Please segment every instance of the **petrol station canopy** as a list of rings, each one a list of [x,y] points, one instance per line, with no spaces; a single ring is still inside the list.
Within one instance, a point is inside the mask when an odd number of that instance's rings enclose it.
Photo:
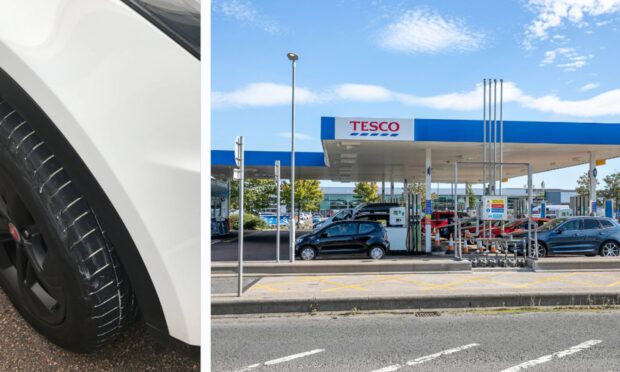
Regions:
[[[483,146],[484,128],[482,120],[413,119],[373,118],[345,118],[321,117],[321,139],[323,152],[296,152],[296,178],[352,182],[365,181],[424,182],[426,174],[425,170],[426,150],[430,148],[432,182],[454,183],[454,163],[479,162],[483,161]],[[591,162],[591,159],[602,160],[620,157],[620,123],[504,121],[503,150],[505,163],[530,163],[534,174]],[[289,151],[249,151],[245,150],[245,177],[250,178],[272,178],[274,174],[274,164],[277,159],[281,161],[281,178],[289,178],[291,158]],[[232,178],[235,163],[233,150],[211,150],[211,166],[212,176]],[[482,183],[482,165],[461,164],[458,171],[459,183]],[[527,175],[527,166],[505,166],[504,179]],[[499,163],[499,137],[497,147]]]

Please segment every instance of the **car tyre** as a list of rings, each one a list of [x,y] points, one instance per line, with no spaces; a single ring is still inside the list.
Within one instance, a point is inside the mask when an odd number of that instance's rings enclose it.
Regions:
[[[301,259],[307,261],[314,260],[317,256],[317,252],[315,248],[310,246],[306,246],[301,248],[299,255]]]
[[[609,256],[613,257],[616,256],[620,256],[620,246],[617,242],[611,241],[607,241],[602,244],[600,251],[601,256]]]
[[[136,317],[137,309],[132,290],[112,245],[105,236],[105,232],[86,199],[42,138],[21,115],[0,97],[0,285],[17,309],[30,325],[54,343],[75,352],[92,352],[111,342]]]
[[[547,254],[547,249],[544,243],[543,243],[539,241],[538,244],[538,257],[545,257]],[[533,257],[534,256],[533,252],[534,253],[533,249],[530,249],[530,253],[529,257]]]
[[[385,255],[385,250],[383,247],[379,246],[373,246],[369,248],[368,255],[371,258],[375,260],[379,260],[383,258]]]

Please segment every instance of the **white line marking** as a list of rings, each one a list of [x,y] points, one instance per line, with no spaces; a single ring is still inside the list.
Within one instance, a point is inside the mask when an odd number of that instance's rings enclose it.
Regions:
[[[263,365],[267,366],[281,363],[290,361],[296,359],[315,354],[326,351],[323,349],[315,349],[310,351],[292,355],[280,358],[267,361],[262,364],[261,363],[253,364],[245,367],[235,372],[243,372],[252,370],[259,367]]]
[[[421,364],[426,362],[437,358],[441,356],[447,355],[468,349],[480,345],[476,343],[473,343],[446,350],[433,354],[425,356],[420,357],[410,361],[406,362],[406,366],[411,366]],[[403,366],[399,364],[389,366],[376,370],[371,372],[390,372],[395,371],[403,367]]]
[[[323,349],[316,349],[310,351],[292,355],[268,361],[263,364],[267,365],[271,365],[280,363],[285,362],[299,358],[326,351]]]
[[[504,370],[500,372],[515,372],[520,371],[524,369],[556,359],[562,358],[569,355],[573,354],[591,347],[602,342],[601,340],[589,340],[565,350],[561,351],[551,354],[543,356],[537,359],[531,360]]]
[[[235,372],[244,372],[249,371],[258,367],[262,364],[258,363],[256,364],[254,364],[243,368]]]

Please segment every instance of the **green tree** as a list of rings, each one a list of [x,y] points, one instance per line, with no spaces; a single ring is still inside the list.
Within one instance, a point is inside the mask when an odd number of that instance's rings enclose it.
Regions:
[[[408,184],[408,190],[417,194],[424,200],[426,195],[426,184],[423,182],[416,182]],[[435,200],[439,197],[438,196],[435,192],[431,192],[431,200]]]
[[[477,197],[474,192],[473,189],[472,185],[468,183],[467,185],[466,183],[466,194],[468,198],[469,196],[469,203],[468,207],[472,209],[476,207]]]
[[[244,211],[249,213],[256,214],[260,213],[263,210],[270,207],[275,200],[276,190],[276,185],[274,179],[245,179],[244,200]],[[235,180],[231,182],[231,196],[230,194],[231,209],[238,209],[239,191],[239,180]]]
[[[360,182],[355,184],[354,190],[354,196],[361,201],[367,203],[377,202],[381,199],[378,193],[378,186],[376,182]]]
[[[320,207],[320,203],[323,199],[323,194],[320,188],[320,182],[317,180],[295,180],[295,206],[298,211],[318,211]],[[281,193],[282,200],[290,210],[290,199],[291,190],[289,182],[284,181],[282,186]]]
[[[578,178],[577,183],[576,192],[581,196],[589,196],[590,188],[590,182],[588,172],[587,172]],[[598,178],[596,181],[596,185],[600,184],[599,183]]]
[[[603,190],[601,190],[600,195],[607,199],[615,199],[620,193],[620,171],[609,175],[603,178],[605,185]]]

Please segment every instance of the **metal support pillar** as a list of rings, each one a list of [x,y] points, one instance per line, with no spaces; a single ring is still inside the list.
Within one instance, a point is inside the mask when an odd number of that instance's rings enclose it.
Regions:
[[[385,202],[385,179],[382,180],[381,195],[381,202]]]
[[[425,199],[425,252],[430,255],[432,247],[431,244],[431,237],[432,233],[431,228],[431,215],[432,211],[431,192],[431,175],[432,171],[431,164],[431,149],[426,147],[425,160],[425,194],[426,192]]]
[[[528,244],[526,245],[527,249],[524,250],[528,253],[524,253],[524,257],[528,257],[532,251],[531,246],[532,248],[532,236],[531,232],[532,220],[533,193],[532,176],[532,169],[531,164],[528,164],[528,178],[527,182],[528,190],[528,204],[527,208],[528,208],[527,212],[528,224]],[[537,257],[537,251],[533,254]]]
[[[275,175],[277,195],[276,230],[276,262],[280,263],[280,217],[281,219],[280,212],[281,208],[280,183],[281,185],[280,178],[280,160],[275,160]]]
[[[394,182],[395,181],[391,180],[390,185],[390,202],[393,202],[394,200]]]
[[[596,178],[594,173],[596,168],[596,158],[594,153],[590,151],[589,168],[589,173],[588,171],[590,184],[589,197],[589,215],[596,215]]]

